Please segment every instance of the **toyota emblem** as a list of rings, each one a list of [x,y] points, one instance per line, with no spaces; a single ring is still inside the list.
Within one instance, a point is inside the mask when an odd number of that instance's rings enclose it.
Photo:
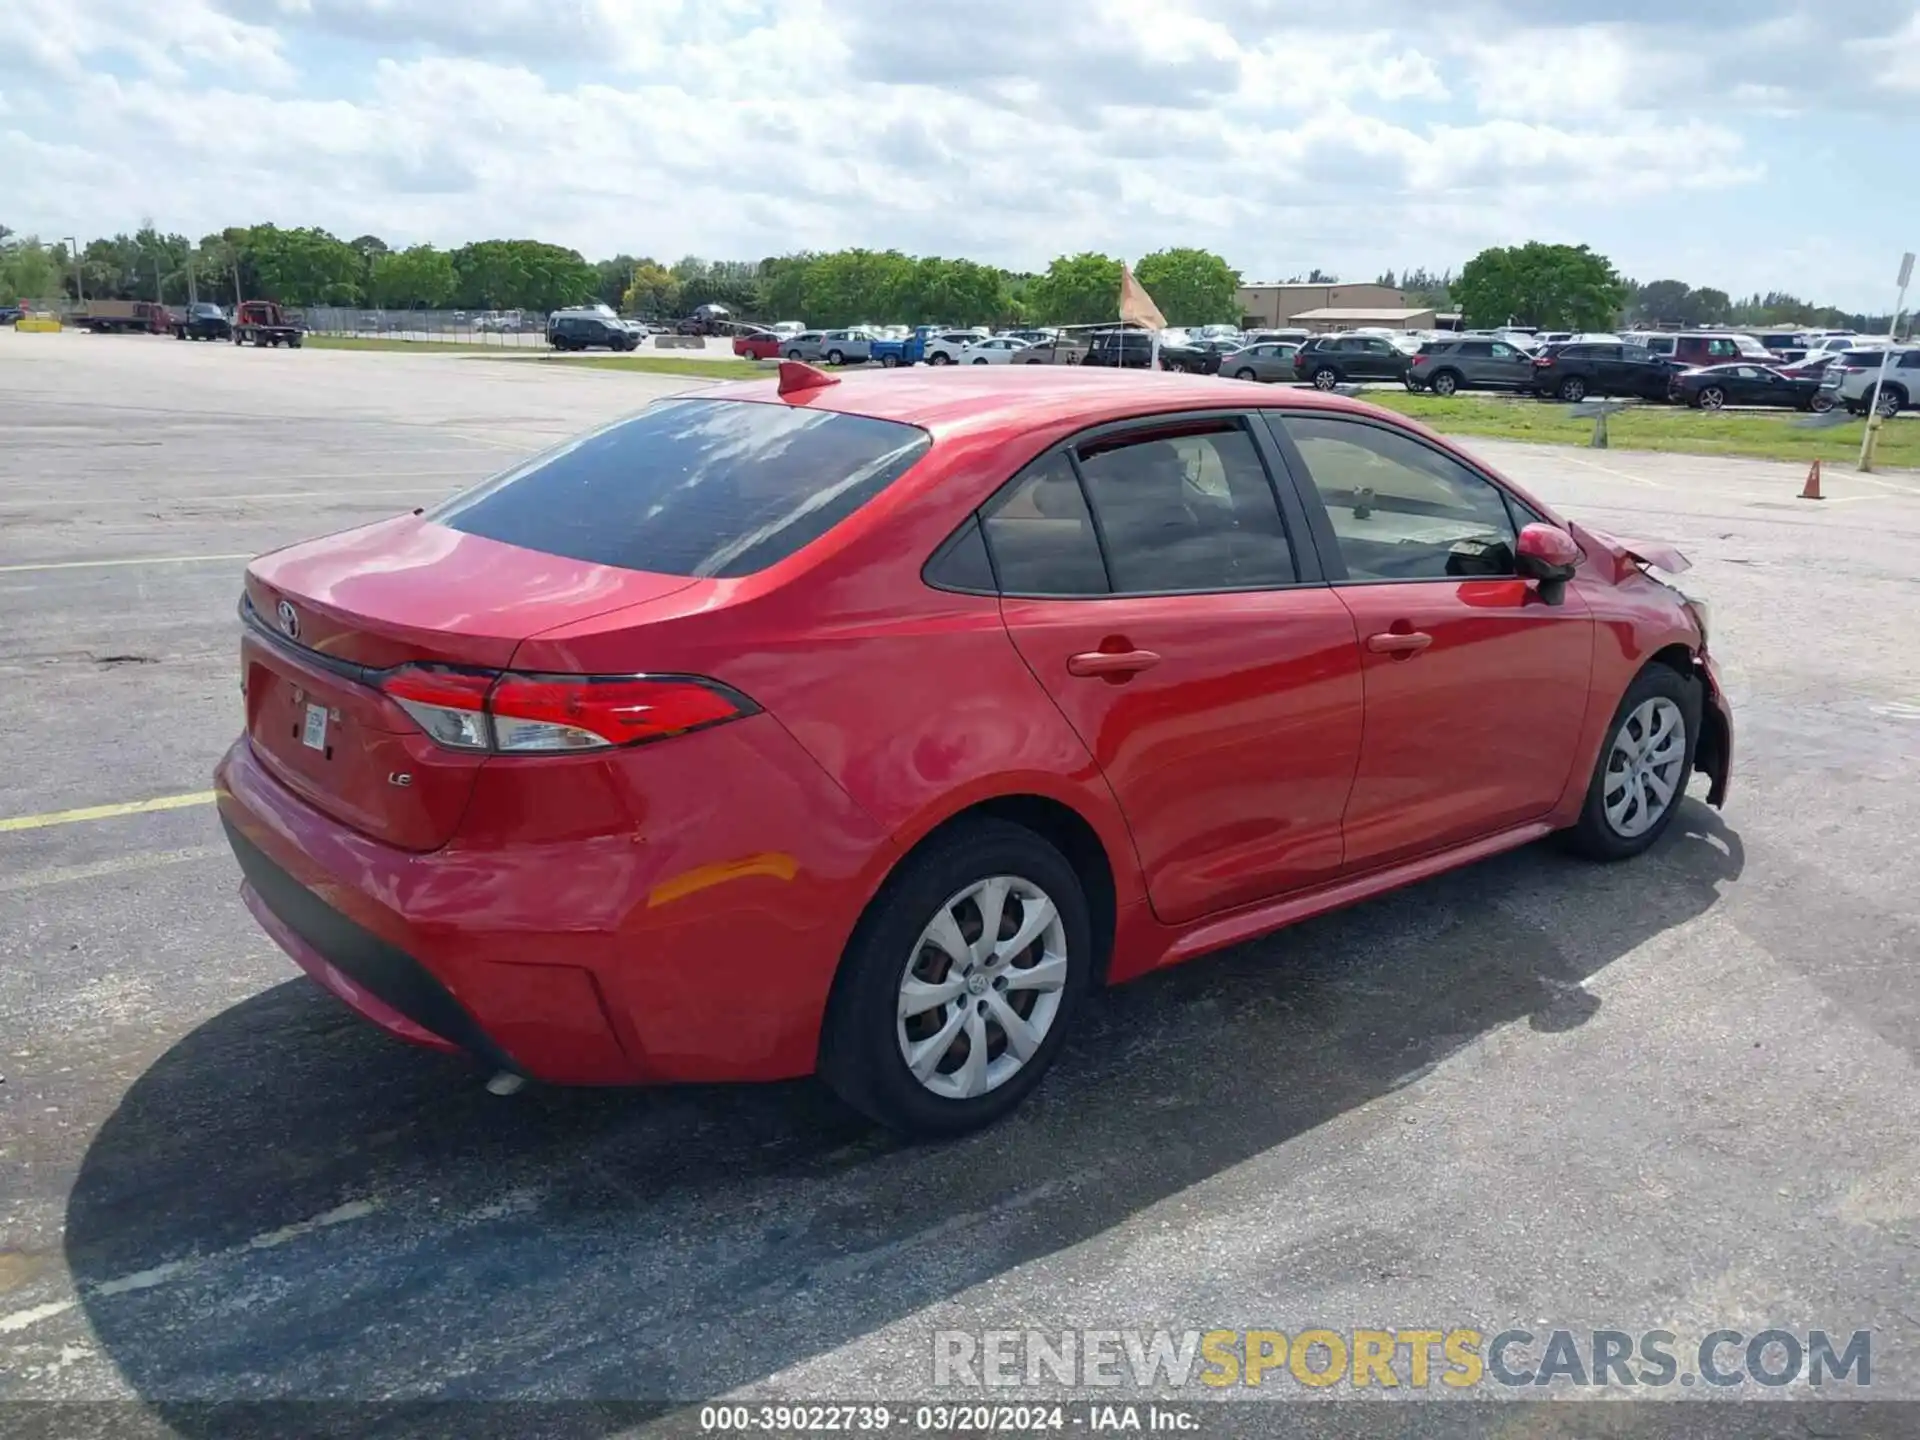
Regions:
[[[276,612],[280,629],[289,639],[297,639],[300,631],[299,616],[293,605],[284,599],[278,603]]]

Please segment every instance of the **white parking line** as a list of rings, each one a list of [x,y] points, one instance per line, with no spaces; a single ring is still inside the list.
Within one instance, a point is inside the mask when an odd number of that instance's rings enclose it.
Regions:
[[[1668,487],[1658,482],[1589,460],[1576,454],[1566,454],[1564,458],[1593,470],[1613,476],[1647,488],[1664,489]]]
[[[0,574],[6,574],[91,568],[189,564],[254,559],[256,552],[231,553],[184,556],[147,557],[59,562],[30,563],[0,566]]]

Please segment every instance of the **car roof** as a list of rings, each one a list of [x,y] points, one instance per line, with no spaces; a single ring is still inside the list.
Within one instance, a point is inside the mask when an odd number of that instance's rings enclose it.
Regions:
[[[1388,418],[1404,426],[1407,418],[1348,397],[1307,390],[1249,393],[1253,388],[1231,380],[1167,372],[1120,370],[1102,367],[1013,366],[920,368],[845,373],[833,384],[781,397],[774,381],[727,382],[694,393],[698,398],[792,404],[914,425],[942,438],[1070,422],[1092,425],[1170,411],[1290,407]]]

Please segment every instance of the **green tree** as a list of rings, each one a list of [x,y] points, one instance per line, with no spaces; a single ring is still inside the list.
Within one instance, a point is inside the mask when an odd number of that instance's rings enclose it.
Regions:
[[[624,305],[624,297],[631,283],[633,270],[642,263],[653,264],[651,260],[643,260],[623,252],[608,259],[593,262],[595,277],[594,299],[616,309],[631,308]]]
[[[358,303],[364,266],[362,256],[344,241],[317,227],[283,230],[271,225],[258,225],[246,233],[245,247],[266,297],[294,305],[352,305]]]
[[[14,303],[23,300],[49,300],[61,294],[61,262],[54,251],[45,246],[34,236],[21,237],[6,234],[0,240],[0,302]]]
[[[1710,287],[1702,287],[1694,290],[1691,297],[1694,303],[1696,313],[1691,323],[1700,324],[1726,323],[1732,314],[1733,304],[1730,297],[1723,291]]]
[[[1548,329],[1605,330],[1617,323],[1627,288],[1608,260],[1588,248],[1530,242],[1520,246],[1489,248],[1468,261],[1451,289],[1470,326],[1492,326],[1511,322],[1534,324]]]
[[[1049,265],[1047,271],[1030,283],[1025,294],[1035,321],[1052,324],[1092,324],[1117,320],[1123,263],[1114,257],[1092,251],[1076,255],[1056,257]]]
[[[633,264],[627,286],[617,298],[618,307],[625,313],[656,317],[674,314],[679,309],[680,282],[669,269],[652,260],[643,260]]]
[[[422,244],[399,251],[384,251],[373,256],[368,283],[368,298],[374,305],[386,308],[441,308],[451,299],[459,280],[450,256],[430,245]]]
[[[810,324],[833,327],[864,323],[898,323],[889,318],[912,313],[917,269],[914,260],[896,251],[879,252],[853,249],[812,256],[805,269],[802,291],[803,312]]]
[[[458,282],[452,299],[463,308],[552,310],[589,302],[595,294],[596,272],[576,251],[543,242],[527,240],[487,240],[461,247],[450,255]]]
[[[1241,276],[1222,257],[1201,249],[1173,248],[1146,255],[1135,268],[1135,277],[1148,292],[1170,325],[1187,326],[1235,322],[1241,317],[1237,296]]]
[[[759,271],[763,313],[769,320],[795,320],[806,316],[806,281],[808,271],[816,256],[804,253],[779,257],[770,257],[760,262]]]

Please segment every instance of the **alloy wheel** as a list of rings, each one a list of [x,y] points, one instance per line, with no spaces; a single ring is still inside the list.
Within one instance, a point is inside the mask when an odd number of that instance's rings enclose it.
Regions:
[[[1725,393],[1717,387],[1708,387],[1700,392],[1699,399],[1700,408],[1711,410],[1722,409],[1725,404]]]
[[[1040,886],[1018,876],[1000,875],[976,881],[947,900],[922,931],[900,975],[896,1025],[899,1050],[911,1074],[927,1090],[945,1099],[964,1100],[984,1095],[1011,1080],[1040,1049],[1058,1015],[1069,966],[1065,928],[1055,903]]]
[[[1678,705],[1666,696],[1654,696],[1636,707],[1615,731],[1608,758],[1601,800],[1608,825],[1625,840],[1642,835],[1660,820],[1683,787],[1687,742],[1685,719]]]
[[[1322,368],[1313,375],[1313,383],[1316,388],[1322,391],[1332,391],[1339,382],[1339,377],[1336,371],[1329,368]]]

